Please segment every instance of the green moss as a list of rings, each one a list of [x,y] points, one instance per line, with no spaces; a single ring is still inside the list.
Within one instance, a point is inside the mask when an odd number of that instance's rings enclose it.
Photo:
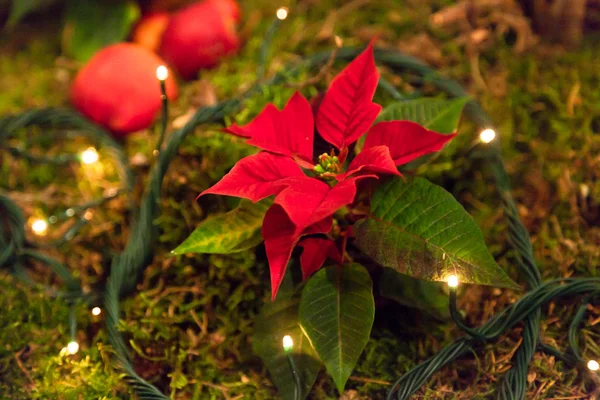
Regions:
[[[65,302],[47,295],[40,290],[25,286],[4,273],[0,273],[0,309],[0,324],[3,328],[0,332],[0,373],[3,378],[0,382],[0,398],[23,399],[29,398],[40,399],[54,398],[59,399],[117,399],[121,395],[128,393],[128,389],[109,365],[102,360],[108,355],[107,350],[97,346],[91,339],[81,336],[81,353],[70,358],[59,354],[70,340],[66,322],[69,311]],[[98,323],[91,324],[87,314],[79,316],[82,321],[79,327],[81,332],[98,330]]]

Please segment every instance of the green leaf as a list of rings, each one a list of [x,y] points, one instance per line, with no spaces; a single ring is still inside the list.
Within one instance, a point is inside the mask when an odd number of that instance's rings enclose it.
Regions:
[[[395,301],[402,305],[420,310],[438,319],[446,319],[449,315],[449,298],[442,285],[437,283],[420,280],[398,272],[390,268],[383,268],[383,271],[379,278],[379,288],[381,296]]]
[[[300,292],[294,290],[291,265],[289,265],[275,301],[265,303],[255,322],[255,329],[253,337],[253,349],[261,358],[266,365],[282,399],[287,400],[294,400],[295,382],[286,356],[283,350],[282,340],[285,335],[290,335],[294,343],[292,354],[302,385],[299,399],[303,399],[307,397],[317,377],[322,365],[301,328],[299,322],[299,316]]]
[[[379,264],[420,279],[435,281],[445,281],[449,275],[454,274],[463,282],[514,288],[519,288],[496,263],[488,251],[481,231],[471,217],[449,192],[421,178],[394,178],[377,189],[372,198],[370,216],[356,224],[354,228],[357,246],[366,254]]]
[[[452,99],[424,98],[396,102],[383,109],[376,122],[396,120],[407,120],[415,122],[430,130],[444,134],[450,134],[456,131],[463,108],[470,99],[466,97]]]
[[[140,8],[134,0],[122,1],[90,0],[70,0],[67,5],[66,18],[63,34],[63,49],[66,54],[80,61],[87,61],[99,50],[109,45],[122,41],[128,37],[132,25],[140,18]]]
[[[349,264],[342,267],[336,266],[327,267],[320,270],[310,278],[303,290],[300,305],[300,322],[315,350],[332,376],[339,391],[343,392],[345,385],[369,339],[374,317],[374,303],[371,278],[365,268],[357,264]]]
[[[254,203],[244,199],[235,209],[226,213],[212,216],[201,222],[190,236],[171,253],[178,255],[188,253],[225,254],[240,252],[254,247],[261,243],[263,239],[260,231],[265,213],[270,205],[269,201]]]
[[[9,17],[7,23],[7,27],[12,27],[16,25],[23,17],[30,13],[46,6],[50,4],[56,0],[12,0],[11,8]]]

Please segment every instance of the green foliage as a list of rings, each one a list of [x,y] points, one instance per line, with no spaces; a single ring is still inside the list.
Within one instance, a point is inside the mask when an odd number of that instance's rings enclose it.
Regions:
[[[36,11],[51,3],[57,0],[12,0],[11,8],[9,17],[7,23],[7,27],[13,27],[24,17],[28,14],[32,12]]]
[[[449,275],[457,275],[462,282],[513,288],[519,288],[496,263],[488,251],[481,231],[471,217],[449,192],[421,178],[394,178],[379,188],[372,196],[370,216],[355,225],[356,243],[360,249],[380,264],[420,279],[435,281],[445,281]]]
[[[463,109],[466,104],[470,99],[468,98],[443,99],[433,98],[419,98],[412,100],[400,101],[385,107],[380,114],[377,121],[406,120],[415,122],[430,130],[444,134],[449,134],[455,132]]]
[[[172,252],[177,255],[188,253],[229,254],[251,249],[262,242],[261,227],[264,216],[271,203],[267,200],[256,203],[244,199],[235,209],[226,213],[210,217],[202,222],[187,239]]]
[[[124,40],[129,34],[131,28],[140,16],[139,6],[133,0],[123,1],[87,0],[70,0],[68,4],[62,42],[64,53],[80,61],[87,61],[99,50],[111,44]]]
[[[433,316],[439,318],[444,318],[449,317],[448,294],[444,292],[441,285],[436,283],[416,279],[390,268],[384,268],[379,280],[380,294],[401,304],[409,307],[416,308]]]
[[[371,278],[365,268],[358,264],[349,264],[341,267],[333,266],[321,269],[310,278],[303,290],[300,305],[300,322],[312,345],[334,380],[339,392],[343,392],[345,385],[369,339],[375,312]]]
[[[266,365],[282,399],[294,400],[294,393],[295,381],[282,346],[282,339],[286,334],[292,337],[294,345],[292,353],[302,385],[300,396],[301,400],[307,397],[317,377],[321,364],[300,326],[299,317],[300,291],[294,289],[291,264],[290,265],[279,289],[277,296],[274,301],[265,303],[260,313],[254,322],[255,328],[253,339],[253,349],[261,358]]]

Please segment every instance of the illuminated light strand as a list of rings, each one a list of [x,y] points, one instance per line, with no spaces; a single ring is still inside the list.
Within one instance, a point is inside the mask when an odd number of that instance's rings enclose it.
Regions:
[[[292,351],[293,349],[293,340],[290,335],[285,335],[283,338],[282,342],[283,344],[283,348],[286,353]]]
[[[91,314],[95,316],[99,316],[100,315],[102,311],[101,308],[96,306],[97,307],[92,308],[91,313]]]
[[[66,348],[67,352],[68,355],[72,355],[76,354],[79,350],[79,345],[76,341],[72,341],[68,343]]]
[[[156,73],[157,79],[159,80],[160,88],[161,96],[160,94],[161,102],[161,123],[159,136],[153,155],[157,158],[160,152],[165,135],[167,127],[168,117],[168,98],[166,90],[166,86],[165,82],[168,77],[168,69],[163,64],[157,68]]]
[[[457,276],[455,275],[450,275],[447,279],[447,283],[450,288],[455,288],[458,286],[459,282],[459,280]]]
[[[48,227],[48,223],[45,219],[41,219],[37,218],[39,219],[34,219],[31,224],[31,228],[34,234],[38,235],[39,236],[45,236],[47,233]]]
[[[489,128],[482,130],[479,136],[480,141],[483,143],[488,144],[492,142],[495,138],[496,137],[496,133],[493,129]]]
[[[587,364],[588,369],[591,371],[598,371],[600,368],[600,364],[595,360],[589,360]]]
[[[288,17],[289,13],[289,9],[285,7],[281,7],[276,10],[274,19],[267,29],[261,48],[257,75],[259,80],[263,80],[265,78],[267,58],[270,51],[273,39],[277,31],[280,24]]]
[[[289,11],[287,7],[280,7],[276,12],[276,16],[279,20],[283,20],[282,21],[286,19],[288,15],[288,11]]]
[[[99,160],[99,156],[95,148],[93,147],[88,147],[87,149],[82,152],[80,157],[83,164],[89,165],[95,163]]]
[[[297,370],[297,367],[293,358],[293,347],[294,345],[292,337],[289,335],[285,335],[282,340],[283,349],[287,359],[290,370],[294,379],[294,399],[299,400],[302,388],[300,376]]]
[[[169,74],[167,66],[161,65],[156,69],[156,76],[159,81],[165,81],[168,77]]]

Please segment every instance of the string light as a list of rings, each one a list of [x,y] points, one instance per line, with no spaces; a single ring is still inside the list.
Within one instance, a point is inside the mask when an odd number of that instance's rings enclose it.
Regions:
[[[600,368],[600,364],[595,360],[589,360],[587,364],[588,369],[592,371],[598,371]]]
[[[162,65],[160,65],[156,70],[156,75],[157,79],[161,81],[165,81],[168,77],[168,70],[166,66]]]
[[[95,148],[94,147],[90,147],[83,151],[81,155],[81,160],[83,163],[88,165],[97,162],[99,158],[99,156]]]
[[[31,224],[31,228],[35,235],[42,236],[46,235],[48,227],[48,223],[43,219],[34,219]]]
[[[293,340],[290,335],[285,335],[283,338],[283,348],[285,352],[288,352],[292,350],[293,348]]]
[[[491,142],[495,139],[496,135],[495,131],[489,128],[482,131],[479,136],[480,137],[480,141],[487,144]]]
[[[99,307],[93,307],[91,311],[92,315],[97,316],[101,314],[101,308]]]
[[[84,214],[84,219],[88,221],[92,219],[93,217],[93,211],[90,209],[88,209]]]
[[[72,341],[70,342],[69,342],[66,349],[67,349],[68,356],[69,355],[73,355],[77,353],[79,349],[79,345],[76,341]]]
[[[280,7],[276,12],[276,15],[279,20],[284,20],[287,18],[288,14],[288,8],[284,7]]]
[[[294,399],[299,399],[300,394],[302,385],[298,371],[294,360],[292,351],[293,349],[293,340],[290,335],[285,335],[282,340],[284,352],[287,359],[290,370],[294,379]]]
[[[457,276],[455,275],[450,275],[447,279],[447,283],[449,287],[454,288],[455,288],[458,286],[459,282],[459,280]]]

